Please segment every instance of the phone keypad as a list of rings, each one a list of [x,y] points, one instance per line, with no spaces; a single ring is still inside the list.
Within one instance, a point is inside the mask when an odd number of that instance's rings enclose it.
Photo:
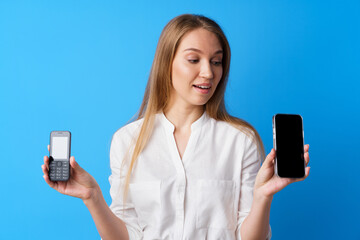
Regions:
[[[49,166],[49,176],[51,181],[64,181],[68,180],[69,176],[69,162],[65,161],[52,161]]]

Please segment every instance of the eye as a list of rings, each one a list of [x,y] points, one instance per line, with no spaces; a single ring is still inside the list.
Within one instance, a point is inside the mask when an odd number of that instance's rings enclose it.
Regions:
[[[222,65],[222,61],[212,61],[212,64],[216,66],[218,66]]]
[[[187,60],[191,63],[196,63],[200,61],[197,59],[189,59]]]

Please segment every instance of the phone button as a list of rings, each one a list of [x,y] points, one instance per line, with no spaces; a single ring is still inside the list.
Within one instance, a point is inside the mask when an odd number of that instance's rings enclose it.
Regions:
[[[62,162],[60,161],[57,162],[57,167],[61,167],[62,166]]]

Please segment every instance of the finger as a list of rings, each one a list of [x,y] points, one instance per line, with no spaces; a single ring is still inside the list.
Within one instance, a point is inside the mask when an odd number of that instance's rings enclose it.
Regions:
[[[306,165],[307,166],[309,162],[309,154],[307,151],[305,154],[304,152],[304,157]]]
[[[275,156],[276,156],[275,149],[271,149],[270,153],[267,155],[263,163],[263,166],[267,168],[268,167],[272,167],[274,162]]]
[[[308,177],[310,172],[310,167],[306,167],[305,172],[305,178],[304,179]]]
[[[73,170],[80,173],[86,171],[81,167],[80,166],[75,160],[74,156],[71,156],[70,160],[70,164]]]
[[[306,167],[305,170],[305,176],[303,178],[296,180],[298,181],[302,181],[306,179],[309,175],[310,169],[310,167]]]
[[[84,170],[84,168],[83,170],[81,166],[80,168],[80,166],[75,160],[75,158],[76,157],[72,156],[70,158],[70,166],[76,170],[80,170],[78,171]]]
[[[49,160],[47,156],[44,156],[44,164],[42,165],[41,166],[42,169],[44,174],[43,177],[46,182],[50,187],[55,188],[56,184],[57,183],[53,182],[49,179],[49,174],[48,176],[49,169],[48,164]]]
[[[56,189],[57,183],[56,182],[52,182],[49,178],[49,176],[45,174],[44,176],[43,174],[43,177],[46,183],[52,188]]]
[[[75,166],[76,164],[76,162],[73,156],[71,156],[70,159],[70,176],[74,176],[75,174],[73,173],[77,171],[73,168],[77,167]]]
[[[308,152],[309,150],[309,144],[305,144],[307,145],[304,145],[304,152]]]
[[[47,145],[47,148],[49,152],[50,150],[50,145]]]
[[[48,156],[44,156],[44,164],[47,170],[49,170],[49,160]]]
[[[304,180],[309,176],[310,168],[311,167],[306,167],[305,170],[305,176],[304,177],[300,179],[296,179],[295,183],[296,182],[303,181]]]
[[[41,165],[42,170],[45,176],[46,175],[48,174],[48,170],[45,165]]]

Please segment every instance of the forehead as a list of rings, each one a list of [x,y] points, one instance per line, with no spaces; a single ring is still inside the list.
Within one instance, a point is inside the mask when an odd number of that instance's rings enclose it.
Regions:
[[[217,36],[213,33],[205,29],[201,28],[190,31],[183,36],[179,45],[179,50],[184,50],[188,48],[195,48],[205,52],[215,52],[222,49],[220,42]]]

